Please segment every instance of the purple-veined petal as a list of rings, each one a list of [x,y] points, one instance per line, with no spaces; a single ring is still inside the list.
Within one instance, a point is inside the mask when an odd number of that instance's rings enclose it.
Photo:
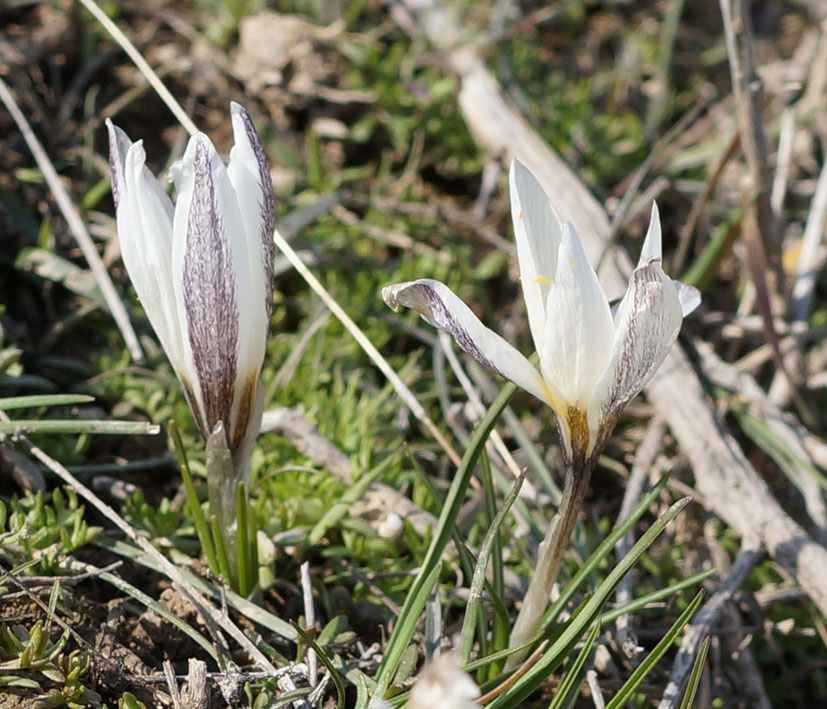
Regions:
[[[236,194],[247,238],[250,243],[250,265],[251,277],[259,279],[258,272],[263,269],[264,294],[267,317],[271,314],[274,276],[273,267],[275,248],[273,238],[275,223],[275,201],[269,166],[263,147],[249,115],[241,105],[233,102],[231,106],[232,121],[235,144],[231,151],[227,171]]]
[[[234,196],[227,201],[219,170],[220,162],[210,141],[204,134],[196,133],[190,140],[182,162],[181,185],[175,212],[174,225],[173,269],[176,276],[175,285],[181,320],[186,324],[187,353],[197,377],[192,395],[197,409],[194,413],[205,439],[209,436],[218,421],[222,421],[227,431],[231,429],[232,412],[238,369],[238,348],[240,328],[240,314],[235,266],[238,255],[232,247],[231,230],[237,230],[243,242],[243,229]],[[247,263],[245,252],[241,263]]]
[[[466,304],[445,285],[429,278],[383,287],[382,295],[387,305],[396,311],[402,306],[416,310],[430,324],[451,334],[461,349],[492,371],[508,379],[546,403],[551,403],[544,383],[539,373],[519,351],[497,334],[483,325]]]
[[[609,366],[594,392],[589,408],[589,426],[593,445],[604,421],[612,422],[621,409],[646,385],[667,355],[678,334],[682,320],[681,302],[676,284],[664,274],[659,262],[654,261],[635,269],[626,292],[615,317],[615,334]]]
[[[614,330],[609,305],[595,273],[588,261],[586,254],[573,226],[567,221],[564,225],[558,260],[557,273],[548,294],[545,329],[540,357],[543,375],[550,389],[558,391],[563,400],[554,402],[554,409],[564,415],[568,406],[585,412],[595,386],[604,373],[609,361]]]
[[[542,350],[548,291],[557,269],[557,261],[562,229],[560,221],[553,209],[548,197],[532,173],[515,159],[511,165],[509,176],[511,208],[522,288],[528,314],[530,331],[537,351]]]

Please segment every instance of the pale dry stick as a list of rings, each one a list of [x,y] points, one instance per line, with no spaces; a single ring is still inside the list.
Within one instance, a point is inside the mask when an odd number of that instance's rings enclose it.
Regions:
[[[315,610],[310,572],[309,562],[305,561],[300,565],[300,576],[306,626],[308,630],[313,629],[316,623]],[[311,689],[315,687],[318,680],[318,659],[315,652],[312,648],[307,648],[308,679]]]
[[[689,362],[681,349],[674,348],[660,373],[655,376],[646,389],[649,399],[666,419],[694,471],[696,486],[708,506],[745,539],[759,536],[770,554],[797,582],[822,612],[827,614],[827,549],[812,539],[802,526],[788,516],[750,462],[736,440],[719,420],[697,377],[675,377],[674,373],[690,369]]]
[[[0,78],[0,98],[18,127],[28,146],[67,223],[91,270],[115,322],[121,333],[134,361],[140,362],[143,358],[143,353],[124,306],[120,299],[110,278],[109,274],[81,217],[71,198],[62,183],[51,161],[16,102],[6,83]]]
[[[698,342],[697,347],[703,371],[712,382],[735,393],[746,403],[750,413],[759,418],[789,451],[788,461],[795,472],[793,482],[803,497],[806,510],[816,528],[815,536],[822,545],[827,545],[827,505],[824,498],[824,490],[817,479],[816,466],[805,445],[808,432],[791,416],[780,409],[751,375],[720,359],[706,342]]]
[[[667,427],[661,418],[655,417],[650,423],[643,438],[636,451],[630,475],[627,481],[621,507],[617,516],[618,522],[626,519],[636,506],[642,495],[651,470],[660,451]],[[640,650],[637,639],[631,626],[631,614],[626,613],[618,617],[615,623],[616,627],[617,643],[624,654],[632,661],[636,660]],[[616,593],[617,606],[623,606],[633,600],[631,575],[625,575],[619,584]],[[630,529],[617,543],[615,547],[616,559],[623,559],[634,545],[634,530]]]
[[[134,63],[175,117],[190,135],[198,132],[197,127],[189,116],[168,90],[156,73],[129,39],[120,29],[105,13],[94,0],[79,0],[119,45]]]
[[[749,573],[763,555],[762,543],[756,538],[749,538],[744,540],[731,569],[718,588],[695,616],[684,634],[680,650],[674,661],[671,676],[657,709],[672,709],[679,705],[682,689],[692,669],[699,646],[725,611],[727,605],[744,582]]]
[[[770,202],[772,186],[766,139],[761,115],[762,103],[762,82],[757,72],[754,53],[754,39],[751,25],[750,0],[719,0],[723,20],[725,39],[730,66],[731,78],[742,149],[745,156],[751,183],[749,199],[757,204],[757,219],[764,246],[771,264],[780,278],[780,257],[781,247],[779,226]]]
[[[815,192],[808,215],[804,233],[791,296],[789,315],[792,323],[799,323],[805,326],[811,308],[813,294],[818,276],[824,266],[827,253],[823,247],[823,240],[827,215],[827,160],[820,171]],[[770,398],[780,405],[785,405],[791,394],[788,381],[782,381],[783,377],[776,373],[769,391]],[[790,368],[795,370],[801,367],[801,351],[797,348],[788,358]]]
[[[186,683],[181,693],[181,699],[184,709],[208,709],[210,704],[210,694],[207,684],[207,666],[204,661],[194,658],[189,658],[188,663],[188,672],[186,678]]]
[[[823,613],[827,614],[827,549],[813,541],[806,531],[785,513],[733,437],[718,418],[681,346],[676,344],[645,390],[656,411],[667,423],[693,468],[697,487],[710,508],[746,539],[758,534],[775,560],[797,581]],[[555,195],[557,203],[566,207],[562,216],[572,221],[593,264],[598,259],[610,230],[605,211],[559,156],[540,137],[505,99],[498,84],[477,52],[471,47],[454,48],[443,41],[453,33],[444,29],[453,20],[437,0],[401,0],[391,7],[392,15],[407,15],[406,26],[426,35],[442,54],[446,64],[460,79],[459,105],[472,134],[481,146],[507,159],[516,157],[532,171],[549,194]],[[622,252],[603,266],[600,276],[608,292],[625,290],[632,267],[630,259]]]
[[[169,659],[164,659],[162,666],[164,677],[166,681],[167,688],[173,704],[173,709],[182,709],[180,690],[172,663]]]
[[[216,610],[204,598],[183,576],[178,568],[165,557],[145,538],[137,533],[120,515],[80,482],[62,465],[36,446],[25,435],[19,435],[14,438],[22,444],[30,454],[45,465],[71,488],[92,505],[116,526],[134,543],[157,564],[162,571],[196,608],[204,620],[214,640],[218,644],[225,656],[229,656],[229,651],[223,638],[214,626],[219,626],[224,630],[246,651],[250,658],[266,671],[274,672],[275,668],[266,657],[241,631],[226,614]],[[9,420],[5,413],[0,411],[0,419]]]
[[[461,458],[442,434],[413,394],[377,349],[368,339],[362,331],[307,267],[289,243],[275,230],[274,235],[275,244],[296,270],[349,332],[392,385],[397,394],[443,449],[457,467],[461,464]]]
[[[595,709],[605,709],[605,700],[603,696],[602,689],[599,684],[598,674],[593,668],[586,671],[586,679]]]
[[[786,107],[781,116],[775,171],[772,185],[770,201],[772,209],[779,220],[786,194],[791,166],[796,123],[795,111],[790,107]]]

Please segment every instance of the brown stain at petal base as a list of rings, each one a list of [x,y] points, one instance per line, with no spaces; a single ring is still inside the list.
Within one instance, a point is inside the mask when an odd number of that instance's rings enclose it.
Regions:
[[[230,450],[233,454],[238,449],[245,437],[252,418],[255,405],[255,397],[257,386],[257,376],[251,376],[246,379],[242,396],[239,403],[239,407],[234,421],[230,439],[228,443]]]
[[[572,458],[576,461],[580,459],[588,458],[590,438],[588,422],[586,412],[575,407],[569,406],[566,413],[566,420],[569,428],[571,439]]]

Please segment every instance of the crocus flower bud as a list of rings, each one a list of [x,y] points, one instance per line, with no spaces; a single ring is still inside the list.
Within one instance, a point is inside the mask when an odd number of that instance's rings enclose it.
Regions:
[[[119,238],[124,264],[150,321],[177,374],[200,431],[206,439],[221,425],[238,480],[245,478],[249,471],[249,460],[261,417],[261,397],[258,379],[265,351],[273,288],[273,263],[274,197],[269,168],[264,150],[248,113],[235,102],[231,106],[234,144],[226,167],[208,137],[200,132],[192,136],[177,172],[177,200],[173,202],[145,164],[145,152],[141,141],[133,143],[123,131],[107,120],[110,145],[110,164]]]

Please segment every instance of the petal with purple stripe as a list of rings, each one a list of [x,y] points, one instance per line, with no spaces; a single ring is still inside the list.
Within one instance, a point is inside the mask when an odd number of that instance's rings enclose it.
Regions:
[[[486,367],[508,379],[546,403],[549,399],[544,383],[539,373],[519,351],[497,334],[483,325],[466,304],[442,283],[427,278],[385,287],[381,293],[387,305],[396,311],[402,306],[416,310],[428,323],[451,334],[457,343],[464,351]]]

